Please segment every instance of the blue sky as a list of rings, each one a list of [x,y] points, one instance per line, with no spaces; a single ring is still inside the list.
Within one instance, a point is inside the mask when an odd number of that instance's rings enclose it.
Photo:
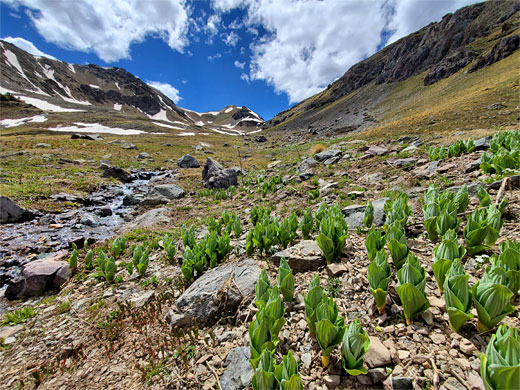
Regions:
[[[200,1],[168,0],[53,0],[0,0],[0,38],[12,37],[17,45],[25,49],[32,43],[39,50],[65,62],[123,67],[146,82],[159,87],[180,106],[200,112],[220,110],[227,105],[247,106],[267,119],[296,103],[318,92],[344,73],[349,67],[369,56],[385,45],[463,6],[475,2],[471,0],[366,0],[327,0],[323,1],[271,0],[222,0]]]

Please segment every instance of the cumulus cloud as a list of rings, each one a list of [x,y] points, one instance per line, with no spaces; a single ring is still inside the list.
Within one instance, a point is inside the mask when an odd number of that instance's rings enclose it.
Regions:
[[[234,47],[238,42],[240,39],[239,35],[233,31],[228,34],[223,34],[223,41],[226,45]]]
[[[208,60],[213,61],[222,57],[222,54],[220,53],[216,53],[216,54],[212,56],[208,56]]]
[[[433,21],[439,20],[445,13],[454,11],[464,5],[475,2],[475,0],[426,0],[418,2],[414,0],[389,0],[377,2],[367,0],[347,1],[249,0],[212,0],[212,8],[218,12],[224,13],[236,8],[246,9],[247,17],[243,24],[251,34],[259,33],[257,27],[262,26],[267,34],[257,37],[250,46],[252,53],[250,71],[247,80],[264,80],[273,87],[277,93],[287,93],[290,103],[300,101],[318,92],[331,82],[346,72],[351,66],[375,53],[382,42],[383,31],[389,31],[393,42]]]
[[[179,95],[179,91],[169,83],[166,83],[154,81],[147,81],[147,84],[152,87],[160,91],[165,95],[171,99],[176,105],[183,98]]]
[[[94,52],[98,57],[107,62],[111,62],[130,57],[130,44],[143,41],[147,35],[151,35],[162,38],[172,49],[182,52],[188,42],[186,36],[189,24],[189,9],[183,0],[144,1],[140,0],[70,0],[2,0],[10,6],[16,8],[22,5],[29,9],[28,14],[37,31],[46,41],[54,43],[63,48],[87,52]]]
[[[237,60],[234,61],[234,66],[241,69],[244,69],[245,65],[245,62],[240,62]]]
[[[2,38],[2,40],[6,41],[33,55],[41,57],[45,57],[50,59],[57,60],[56,58],[39,50],[32,42],[20,37],[13,37],[7,36],[9,37]]]

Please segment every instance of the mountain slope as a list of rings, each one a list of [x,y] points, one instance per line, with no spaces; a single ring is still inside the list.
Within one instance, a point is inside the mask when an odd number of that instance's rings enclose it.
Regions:
[[[424,109],[439,104],[438,97],[431,92],[439,89],[434,86],[441,82],[448,89],[457,89],[455,83],[477,84],[486,81],[487,87],[496,91],[496,95],[506,98],[515,107],[515,94],[513,89],[518,72],[518,61],[520,5],[516,2],[491,1],[463,8],[452,14],[445,15],[440,22],[431,24],[412,34],[386,47],[371,57],[355,65],[324,91],[277,115],[266,123],[265,127],[288,131],[308,130],[312,133],[322,133],[347,132],[379,127],[400,117],[395,109],[405,100],[422,100],[422,104],[412,104],[407,108],[418,115],[423,115]],[[509,59],[508,66],[502,66],[489,77],[498,79],[490,85],[489,80],[482,80],[483,71]],[[470,99],[483,103],[498,96],[489,96],[482,99],[480,95],[491,95],[485,91],[479,91],[463,104],[470,104]],[[475,126],[475,114],[467,119]],[[503,72],[507,73],[507,80],[503,80]],[[439,117],[432,120],[439,123]],[[441,118],[445,112],[439,112]],[[409,94],[402,94],[403,89]]]
[[[178,130],[187,130],[202,129],[234,135],[257,129],[263,122],[262,118],[246,107],[229,106],[217,112],[199,113],[176,106],[172,100],[158,90],[148,85],[138,78],[122,68],[111,67],[107,68],[94,65],[77,65],[32,55],[6,41],[0,41],[0,65],[2,77],[0,81],[0,93],[10,92],[24,101],[45,111],[58,112],[70,112],[85,111],[89,112],[108,111],[139,115],[150,120],[153,125]]]

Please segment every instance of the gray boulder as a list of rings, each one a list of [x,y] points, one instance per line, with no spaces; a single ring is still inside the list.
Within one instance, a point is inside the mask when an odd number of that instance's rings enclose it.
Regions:
[[[188,154],[185,155],[178,159],[177,164],[179,167],[184,168],[199,168],[200,164],[197,160],[197,159],[192,156]]]
[[[96,141],[100,141],[104,140],[104,138],[98,134],[79,134],[75,133],[77,134],[72,134],[71,139],[79,139]]]
[[[150,157],[149,153],[145,152],[142,152],[138,154],[137,159],[149,159]]]
[[[326,262],[318,245],[314,240],[303,240],[297,244],[284,250],[274,253],[273,260],[276,265],[279,265],[281,258],[285,257],[294,273],[314,271],[326,265]]]
[[[144,213],[131,221],[121,226],[120,231],[124,233],[139,229],[148,230],[159,230],[167,225],[171,221],[173,216],[173,212],[171,209],[162,207],[164,208],[157,208]]]
[[[238,347],[231,350],[228,354],[225,361],[226,370],[220,379],[221,390],[242,390],[250,386],[253,374],[253,371],[249,363],[250,352],[248,347]]]
[[[35,146],[35,148],[50,148],[51,146],[50,144],[46,143],[37,143]]]
[[[320,162],[322,162],[335,158],[341,158],[342,154],[342,150],[330,149],[332,150],[328,150],[315,154],[314,159]]]
[[[233,185],[238,185],[238,173],[236,169],[227,169],[223,168],[221,164],[209,157],[208,156],[202,172],[203,185],[207,188],[227,188]]]
[[[51,259],[43,259],[33,261],[24,265],[22,269],[22,278],[14,281],[8,287],[5,294],[8,299],[16,299],[23,296],[30,297],[40,295],[47,291],[60,288],[71,276],[72,273],[68,263],[64,261],[58,261]]]
[[[234,315],[244,297],[255,293],[255,286],[261,270],[253,259],[247,259],[239,263],[224,264],[207,271],[190,286],[178,299],[167,315],[166,319],[172,328],[177,327],[188,327],[195,323],[200,326],[209,326],[215,323],[221,316]]]
[[[317,161],[313,158],[306,158],[306,159],[299,163],[297,168],[298,172],[302,173],[305,172],[309,171],[312,168],[317,165]]]
[[[366,205],[352,205],[343,209],[342,211],[348,224],[349,228],[356,229],[360,227],[364,226],[364,216]],[[372,202],[374,209],[374,220],[373,222],[374,226],[383,226],[385,218],[384,205],[389,198],[382,198]]]
[[[492,138],[491,136],[485,136],[487,137],[483,137],[474,141],[475,146],[475,150],[485,150],[489,149],[490,145],[490,142]]]
[[[185,194],[185,191],[180,187],[175,184],[160,184],[154,186],[149,189],[148,193],[144,199],[143,198],[142,204],[147,205],[154,205],[165,204],[173,200],[182,198]]]
[[[0,223],[11,223],[22,222],[30,220],[35,217],[34,213],[19,206],[11,199],[5,196],[0,196]]]
[[[130,142],[126,142],[121,145],[122,150],[123,149],[138,149],[137,146]]]
[[[124,183],[127,183],[132,181],[133,179],[132,175],[126,171],[119,167],[115,166],[110,166],[106,164],[101,164],[99,168],[103,170],[103,176],[106,177],[111,177],[115,178]]]

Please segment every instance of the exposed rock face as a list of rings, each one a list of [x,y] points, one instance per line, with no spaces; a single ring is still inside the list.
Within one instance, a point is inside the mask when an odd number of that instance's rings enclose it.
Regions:
[[[185,194],[184,190],[175,184],[161,184],[155,186],[150,189],[147,195],[142,202],[143,204],[150,205],[154,205],[165,204],[173,200],[182,198]]]
[[[192,156],[188,154],[187,154],[178,159],[177,164],[179,167],[184,168],[199,168],[200,164],[197,160],[197,159]]]
[[[470,73],[499,61],[502,59],[507,57],[520,48],[520,35],[514,35],[503,38],[497,43],[495,45],[489,55],[482,57],[480,57],[477,61],[469,70]]]
[[[250,364],[249,365],[250,352],[248,347],[237,347],[230,351],[225,360],[226,370],[220,379],[221,390],[242,390],[250,386],[253,374],[253,371]]]
[[[127,183],[132,181],[133,179],[132,175],[126,171],[119,167],[115,166],[110,166],[106,164],[101,164],[100,168],[103,170],[103,176],[106,177],[112,177],[117,179],[124,183]]]
[[[7,289],[5,294],[8,299],[16,299],[23,296],[28,297],[40,295],[46,291],[60,288],[71,276],[71,270],[67,262],[63,261],[58,261],[51,259],[44,259],[31,262],[23,266],[22,271],[22,277],[10,284]]]
[[[138,229],[160,229],[162,225],[166,225],[171,219],[173,214],[172,210],[168,208],[156,208],[145,213],[139,216],[132,221],[122,226],[121,229],[122,232],[127,232]]]
[[[341,150],[330,149],[332,150],[327,150],[316,154],[314,157],[315,160],[322,162],[335,158],[339,158],[343,155]]]
[[[208,188],[227,188],[233,185],[238,185],[238,176],[239,172],[237,169],[229,168],[227,169],[223,168],[221,164],[211,158],[207,157],[207,159],[203,169],[202,176],[204,186]]]
[[[247,259],[239,263],[231,264],[224,264],[207,271],[199,278],[180,296],[175,305],[168,313],[167,320],[172,327],[186,327],[195,323],[201,326],[211,325],[217,321],[219,316],[226,315],[231,315],[235,313],[243,297],[254,294],[256,282],[260,274],[260,269],[253,259]]]
[[[0,223],[11,223],[22,222],[30,220],[34,217],[34,213],[18,206],[14,201],[9,198],[5,196],[0,196]]]
[[[355,228],[362,227],[364,222],[364,216],[366,205],[353,205],[345,207],[342,211],[348,224],[349,228]],[[389,198],[382,198],[373,202],[374,212],[374,217],[373,226],[383,226],[385,217],[384,205]]]

